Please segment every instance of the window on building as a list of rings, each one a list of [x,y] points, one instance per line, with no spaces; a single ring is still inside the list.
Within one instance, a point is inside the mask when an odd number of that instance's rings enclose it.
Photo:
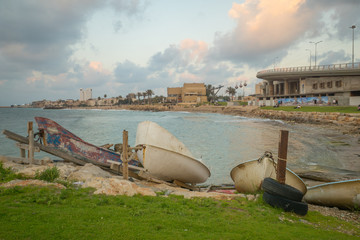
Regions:
[[[316,83],[315,82],[312,86],[313,89],[317,89],[318,88],[318,84]]]
[[[336,87],[342,87],[342,81],[340,80],[338,81],[336,81],[335,84]]]
[[[319,87],[322,89],[326,88],[325,87],[325,83],[323,82],[319,84],[321,85]]]
[[[332,82],[330,81],[331,82],[327,82],[327,88],[332,88]]]

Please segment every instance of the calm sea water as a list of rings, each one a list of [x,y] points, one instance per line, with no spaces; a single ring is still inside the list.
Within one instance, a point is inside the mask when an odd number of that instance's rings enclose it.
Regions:
[[[134,147],[137,125],[141,122],[147,120],[155,122],[172,133],[188,147],[195,157],[200,158],[210,168],[212,175],[206,183],[211,184],[232,183],[229,173],[233,167],[242,162],[260,157],[266,151],[272,151],[276,157],[277,152],[280,130],[289,130],[288,166],[295,168],[306,168],[317,165],[345,169],[355,171],[360,171],[360,146],[356,136],[346,136],[327,129],[298,124],[289,125],[283,122],[266,119],[256,119],[217,114],[178,112],[152,112],[117,110],[50,110],[36,109],[2,108],[0,112],[0,130],[6,129],[24,136],[26,136],[27,121],[33,121],[36,130],[35,115],[52,119],[82,139],[96,145],[122,142],[122,131],[126,129],[129,133],[129,144]],[[0,134],[0,155],[19,156],[19,151],[15,146],[15,142]],[[47,153],[35,153],[35,157],[42,158]],[[52,156],[53,160],[58,158]]]

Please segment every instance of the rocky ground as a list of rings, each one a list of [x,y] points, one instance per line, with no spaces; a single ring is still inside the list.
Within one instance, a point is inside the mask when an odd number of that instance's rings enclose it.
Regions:
[[[135,179],[125,180],[120,176],[109,173],[90,163],[83,166],[79,166],[72,163],[58,162],[53,163],[50,159],[44,159],[41,165],[31,165],[15,163],[7,159],[7,157],[1,156],[0,159],[3,163],[3,168],[10,168],[15,172],[31,178],[35,177],[36,173],[55,166],[59,169],[61,180],[73,181],[76,186],[81,187],[90,187],[95,188],[95,194],[118,195],[123,195],[132,196],[138,194],[146,196],[167,196],[171,194],[184,196],[184,198],[191,198],[198,197],[211,198],[221,200],[230,200],[236,198],[247,198],[250,202],[259,198],[260,194],[234,194],[234,191],[214,191],[210,192],[203,189],[200,191],[191,191],[187,189],[166,185],[168,184],[159,184],[147,181],[142,181]],[[309,205],[309,210],[318,212],[326,216],[332,216],[347,221],[351,221],[360,223],[360,211],[347,211],[336,208],[331,208],[313,205]],[[38,180],[14,180],[4,184],[0,185],[2,187],[8,187],[32,185],[41,186],[52,186],[60,189],[65,187],[58,183],[50,183]]]

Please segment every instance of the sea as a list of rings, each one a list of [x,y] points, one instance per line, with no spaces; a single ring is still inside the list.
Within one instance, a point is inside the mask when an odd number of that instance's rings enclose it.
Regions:
[[[288,154],[287,167],[297,169],[312,169],[317,166],[335,169],[342,169],[360,172],[360,144],[358,136],[346,135],[334,130],[323,127],[303,124],[287,123],[279,120],[275,120],[226,115],[214,113],[136,111],[125,110],[51,109],[28,108],[0,108],[0,130],[9,130],[23,136],[27,136],[27,122],[33,121],[35,133],[38,129],[34,117],[38,116],[50,118],[85,141],[97,145],[121,143],[123,130],[128,130],[129,145],[134,146],[137,128],[138,124],[143,121],[153,121],[166,129],[186,145],[196,158],[200,159],[211,170],[211,176],[205,184],[233,184],[230,174],[231,169],[241,163],[261,157],[267,151],[271,151],[276,158],[281,129],[289,131]],[[0,134],[0,155],[13,156],[20,156],[20,152],[13,141]],[[35,153],[35,158],[41,158],[48,155],[53,159],[59,158],[43,152]]]

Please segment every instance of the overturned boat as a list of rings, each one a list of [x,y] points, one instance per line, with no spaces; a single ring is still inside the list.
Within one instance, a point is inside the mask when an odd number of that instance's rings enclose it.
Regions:
[[[168,131],[152,121],[146,121],[139,123],[136,136],[136,146],[140,145],[144,147],[142,151],[138,151],[137,153],[139,160],[147,171],[156,177],[162,180],[167,181],[177,180],[186,183],[191,183],[193,184],[205,182],[211,175],[209,169],[199,160],[194,158],[193,156],[186,146]]]
[[[39,117],[35,117],[35,120],[38,126],[39,131],[43,131],[44,133],[45,140],[44,144],[55,148],[63,151],[71,155],[80,159],[90,159],[97,162],[107,164],[109,160],[114,161],[121,162],[120,155],[119,153],[103,148],[94,145],[84,141],[80,138],[75,135],[52,120],[47,118]],[[132,160],[128,164],[138,166],[139,162]]]
[[[261,158],[245,162],[238,165],[231,170],[230,175],[235,184],[236,190],[241,193],[255,193],[261,189],[261,185],[263,180],[268,177],[276,179],[276,164],[272,157],[272,154],[267,152]],[[302,179],[289,169],[287,167],[285,178],[286,178],[285,183],[299,190],[304,194],[306,193],[307,189],[305,184]]]
[[[309,187],[307,193],[305,194],[304,199],[307,203],[331,207],[337,207],[343,209],[359,209],[360,205],[360,179],[353,179],[355,180],[350,180],[334,182],[322,184],[311,187]]]

